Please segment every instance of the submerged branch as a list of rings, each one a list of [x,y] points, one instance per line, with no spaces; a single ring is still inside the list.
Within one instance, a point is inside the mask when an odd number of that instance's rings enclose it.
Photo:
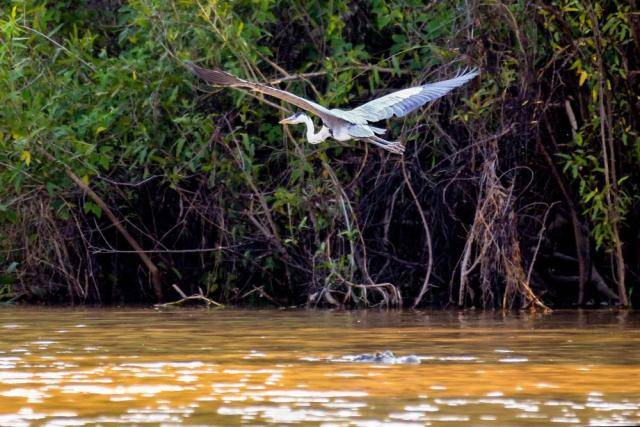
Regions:
[[[208,307],[212,305],[216,306],[218,308],[222,308],[225,306],[209,298],[204,295],[200,288],[198,293],[193,295],[187,296],[176,284],[171,285],[182,298],[176,301],[159,304],[154,305],[155,308],[165,308],[184,305],[184,304],[194,302],[199,302],[203,303]]]

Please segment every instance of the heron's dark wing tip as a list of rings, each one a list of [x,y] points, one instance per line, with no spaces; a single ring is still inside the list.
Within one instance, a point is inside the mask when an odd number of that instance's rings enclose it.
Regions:
[[[199,66],[189,61],[185,62],[185,63],[190,70],[200,78],[210,84],[224,86],[230,86],[237,85],[243,81],[234,76],[221,70],[217,69],[207,69]]]

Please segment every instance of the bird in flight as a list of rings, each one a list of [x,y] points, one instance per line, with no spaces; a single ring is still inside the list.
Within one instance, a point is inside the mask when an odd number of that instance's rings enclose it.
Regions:
[[[380,137],[386,130],[369,124],[387,119],[405,116],[427,103],[443,96],[455,88],[463,85],[479,74],[478,68],[460,72],[453,78],[400,90],[373,100],[351,110],[329,109],[311,101],[288,92],[263,84],[247,81],[219,69],[206,69],[189,62],[187,66],[200,78],[212,85],[246,89],[279,98],[319,117],[324,124],[316,134],[312,119],[306,113],[298,112],[280,121],[280,125],[305,123],[307,140],[312,144],[318,144],[330,138],[340,141],[347,141],[352,139],[361,140],[383,148],[393,153],[400,154],[404,153],[404,145],[399,141],[388,141]]]

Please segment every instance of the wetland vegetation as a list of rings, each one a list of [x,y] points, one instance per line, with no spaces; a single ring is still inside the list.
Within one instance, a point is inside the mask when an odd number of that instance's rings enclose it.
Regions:
[[[332,307],[415,306],[508,308],[637,305],[640,279],[640,64],[640,17],[637,0],[466,1],[371,0],[293,1],[61,0],[2,0],[0,10],[0,302],[99,304],[147,303],[179,299],[174,283],[188,295],[199,293],[223,304]],[[209,67],[218,66],[244,78],[267,82],[330,106],[352,106],[392,90],[448,76],[467,66],[479,66],[483,74],[467,86],[391,126],[391,135],[407,144],[403,158],[359,143],[305,145],[300,129],[284,129],[277,123],[292,107],[236,91],[207,88],[171,55]]]

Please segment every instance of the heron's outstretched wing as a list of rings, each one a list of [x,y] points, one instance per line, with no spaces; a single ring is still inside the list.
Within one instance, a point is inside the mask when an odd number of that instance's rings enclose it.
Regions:
[[[187,61],[187,67],[199,77],[208,83],[220,86],[243,88],[263,93],[278,98],[319,116],[326,123],[331,123],[342,119],[334,115],[326,108],[316,103],[282,90],[278,89],[262,84],[250,82],[239,78],[229,73],[215,69],[205,69]]]
[[[366,120],[368,122],[374,122],[386,119],[392,118],[393,116],[402,117],[417,109],[426,103],[443,96],[455,88],[461,86],[479,74],[478,69],[473,69],[469,71],[460,73],[454,78],[398,91],[368,102],[350,111],[338,110],[338,115],[342,115],[344,120],[348,116],[356,123],[361,123]]]

